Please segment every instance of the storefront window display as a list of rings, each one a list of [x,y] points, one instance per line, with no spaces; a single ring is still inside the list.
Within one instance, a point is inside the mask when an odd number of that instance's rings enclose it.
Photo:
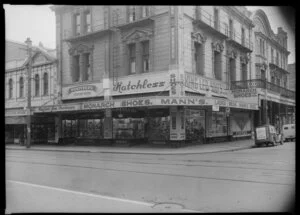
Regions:
[[[228,126],[226,112],[214,112],[208,111],[207,114],[207,129],[206,133],[207,137],[214,137],[227,136],[228,134]]]
[[[55,125],[52,123],[42,124],[38,123],[40,124],[34,123],[36,124],[32,124],[32,133],[33,141],[36,142],[46,142],[49,140],[54,140],[55,138]]]
[[[78,120],[64,120],[62,121],[63,127],[63,131],[64,137],[77,137],[78,135],[77,136],[78,131],[77,126]]]
[[[147,130],[146,132],[149,140],[152,141],[165,141],[170,139],[170,116],[169,109],[162,109],[164,108],[160,109],[149,110],[147,120],[147,127],[146,125]]]
[[[186,139],[189,140],[204,141],[205,135],[205,110],[198,110],[190,109],[186,109]]]
[[[145,137],[145,133],[144,129],[145,125],[145,119],[143,118],[114,118],[113,121],[113,138],[116,139],[142,139]]]
[[[79,137],[90,138],[96,138],[103,139],[103,123],[104,119],[80,119],[79,121],[78,119],[79,127]]]

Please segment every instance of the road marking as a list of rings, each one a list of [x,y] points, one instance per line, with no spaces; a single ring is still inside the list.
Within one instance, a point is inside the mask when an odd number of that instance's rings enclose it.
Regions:
[[[93,194],[84,192],[76,191],[60,188],[48,186],[35,184],[25,182],[10,180],[6,180],[9,182],[35,187],[54,190],[60,191],[67,192],[75,194],[86,195],[86,196],[95,197],[111,200],[119,201],[136,204],[147,206],[153,206],[153,204],[151,203],[144,202],[132,200],[124,199],[115,197],[111,197],[98,194]]]
[[[153,203],[149,203],[145,202],[132,200],[114,197],[111,197],[98,194],[93,194],[84,192],[76,191],[60,188],[42,185],[35,184],[24,182],[12,180],[5,180],[8,182],[24,185],[41,188],[47,189],[61,191],[76,194],[84,195],[92,197],[103,198],[103,199],[119,201],[129,203],[147,206],[149,207],[153,207],[154,205]],[[180,211],[187,212],[199,212],[201,211],[197,211],[188,209],[183,209]]]

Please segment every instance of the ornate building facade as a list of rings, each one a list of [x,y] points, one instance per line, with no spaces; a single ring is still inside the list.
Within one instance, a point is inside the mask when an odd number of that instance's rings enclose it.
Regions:
[[[254,113],[258,110],[257,102],[249,102],[236,99],[230,88],[233,81],[247,80],[256,72],[251,68],[253,45],[253,24],[250,18],[250,13],[243,7],[211,6],[55,6],[51,8],[56,13],[56,33],[58,65],[58,81],[61,103],[57,107],[55,113],[59,120],[58,136],[65,138],[75,138],[83,143],[91,141],[100,144],[107,142],[121,143],[136,142],[147,139],[150,143],[167,143],[216,141],[229,138],[250,137],[253,126]],[[49,108],[44,108],[44,112],[50,112]]]
[[[26,44],[12,41],[6,41],[6,56],[5,79],[5,142],[10,143],[24,141],[26,133],[26,118],[27,114],[26,110],[27,104],[28,80],[28,65],[29,61]],[[57,104],[57,92],[56,71],[57,63],[55,50],[51,50],[44,48],[40,43],[40,46],[33,47],[32,66],[31,87],[31,96],[32,114],[40,107]],[[55,118],[50,114],[32,116],[32,136],[34,141],[41,142],[55,139]]]

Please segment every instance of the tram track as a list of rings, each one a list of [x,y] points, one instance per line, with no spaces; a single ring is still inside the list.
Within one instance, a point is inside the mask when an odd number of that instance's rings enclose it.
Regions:
[[[24,164],[39,165],[54,166],[59,167],[80,168],[90,169],[97,170],[104,170],[111,171],[126,172],[142,174],[160,175],[164,176],[181,177],[187,178],[202,179],[216,180],[223,181],[244,182],[251,183],[268,184],[279,185],[290,186],[294,186],[294,184],[290,184],[282,183],[267,181],[247,180],[241,178],[239,179],[215,177],[211,177],[199,176],[182,174],[168,173],[157,172],[151,171],[147,171],[129,170],[118,168],[109,168],[89,166],[77,165],[71,164],[62,164],[37,162],[27,161],[21,161],[7,160],[7,162],[12,162]]]

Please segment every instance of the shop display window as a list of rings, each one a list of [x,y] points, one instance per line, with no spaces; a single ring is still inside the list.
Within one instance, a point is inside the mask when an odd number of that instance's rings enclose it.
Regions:
[[[63,120],[63,131],[64,137],[77,137],[77,120]]]
[[[79,137],[88,138],[97,138],[102,139],[103,137],[103,127],[104,119],[80,119],[79,122]]]
[[[113,121],[113,138],[116,139],[141,139],[145,137],[145,119],[143,118],[126,118],[122,119],[114,118]]]
[[[167,116],[163,117],[150,117],[149,119],[148,134],[149,140],[169,140],[170,132],[170,116]]]
[[[211,137],[226,136],[228,135],[228,125],[227,121],[226,112],[208,112],[207,115],[207,137]]]
[[[186,109],[186,139],[189,140],[202,140],[205,136],[205,112],[204,110],[200,110]]]
[[[34,141],[39,142],[43,141],[42,142],[55,139],[55,124],[53,123],[40,124],[35,123],[37,124],[32,124],[32,137]]]

